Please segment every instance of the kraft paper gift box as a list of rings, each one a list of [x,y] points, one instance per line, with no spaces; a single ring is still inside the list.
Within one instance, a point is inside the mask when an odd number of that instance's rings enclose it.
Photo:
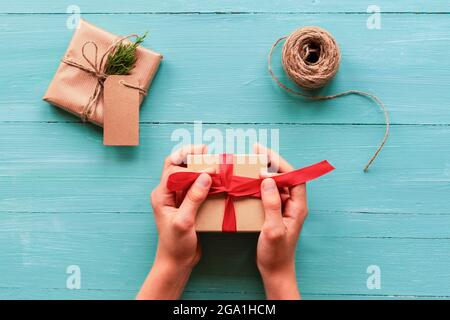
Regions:
[[[259,232],[264,222],[264,212],[261,199],[248,197],[236,198],[232,200],[234,205],[236,220],[236,232]],[[221,194],[219,195],[209,195],[198,211],[196,219],[196,231],[203,232],[222,232],[222,225],[224,218],[224,214],[226,195]],[[233,155],[233,175],[254,178],[259,178],[261,172],[267,172],[267,156],[261,155]],[[219,173],[220,161],[220,155],[216,154],[204,154],[202,155],[188,155],[187,160],[187,168],[193,171],[201,171],[210,168],[216,169],[216,173]]]
[[[94,74],[68,64],[61,62],[43,98],[46,101],[78,116],[83,117],[84,113],[84,109],[96,89],[98,79]],[[94,45],[90,44],[85,46],[85,55],[94,65],[100,62],[102,56],[112,44],[121,37],[115,35],[93,25],[84,20],[80,20],[79,28],[75,30],[74,34],[63,59],[73,61],[87,68],[92,69],[92,67],[83,55],[82,51],[83,45],[89,42],[93,42],[98,47],[97,54]],[[159,66],[162,55],[138,45],[136,52],[137,59],[135,66],[127,77],[130,77],[133,83],[137,82],[141,88],[147,90]],[[94,106],[91,113],[85,120],[103,127],[103,117],[104,103],[103,96],[101,93],[98,100]],[[144,97],[144,93],[140,91],[139,98],[139,106],[142,102]]]

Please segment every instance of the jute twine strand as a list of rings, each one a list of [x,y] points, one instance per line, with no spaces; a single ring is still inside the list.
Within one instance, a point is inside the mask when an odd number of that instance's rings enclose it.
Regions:
[[[106,58],[108,54],[113,53],[118,44],[126,39],[139,36],[135,34],[131,34],[120,38],[112,43],[107,49],[98,62],[98,47],[96,43],[92,41],[85,42],[82,47],[82,56],[89,65],[90,67],[85,66],[67,58],[62,59],[62,62],[68,65],[75,67],[93,75],[97,79],[97,83],[93,93],[89,98],[87,103],[82,110],[81,118],[83,122],[86,122],[92,115],[97,105],[100,96],[103,91],[105,81],[109,75],[104,72],[106,65]],[[142,94],[146,95],[147,91],[141,87],[133,85],[121,80],[120,83],[125,86],[138,90]],[[92,60],[86,55],[85,50],[88,45],[92,45],[94,49],[94,59]]]
[[[275,41],[270,50],[268,57],[268,70],[271,76],[278,85],[289,93],[313,100],[328,100],[352,94],[364,96],[374,101],[384,113],[385,123],[385,131],[384,136],[377,149],[364,168],[364,172],[367,172],[372,163],[378,155],[388,139],[390,123],[387,109],[383,102],[376,96],[370,93],[358,90],[349,90],[332,95],[320,96],[315,96],[292,89],[280,81],[278,77],[273,73],[271,62],[274,48],[282,41],[285,40],[282,51],[282,65],[289,78],[299,86],[307,90],[317,89],[322,87],[328,83],[335,75],[339,69],[340,55],[339,48],[334,38],[326,31],[318,27],[304,27],[296,30],[288,36],[281,37]]]

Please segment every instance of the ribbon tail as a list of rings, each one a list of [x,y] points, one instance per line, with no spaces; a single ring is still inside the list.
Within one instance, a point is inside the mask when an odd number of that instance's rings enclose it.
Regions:
[[[222,230],[224,232],[235,232],[237,231],[236,222],[236,215],[232,197],[231,196],[227,196],[225,201],[224,219],[223,217]]]

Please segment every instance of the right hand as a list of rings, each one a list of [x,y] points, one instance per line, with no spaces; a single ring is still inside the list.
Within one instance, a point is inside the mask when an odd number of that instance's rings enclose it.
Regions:
[[[268,177],[261,183],[261,196],[265,212],[265,220],[259,238],[257,248],[257,265],[262,277],[268,299],[299,299],[300,295],[297,287],[295,265],[295,251],[300,232],[307,214],[306,186],[303,184],[281,190],[281,195],[273,179]],[[255,153],[263,154],[267,154],[272,167],[276,168],[278,173],[285,173],[293,170],[293,167],[285,160],[271,150],[259,145],[255,145]]]

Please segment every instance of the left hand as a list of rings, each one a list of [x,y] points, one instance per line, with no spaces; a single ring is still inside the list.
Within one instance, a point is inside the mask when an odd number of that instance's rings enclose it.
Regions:
[[[211,183],[211,177],[206,173],[201,174],[190,188],[180,206],[178,208],[176,195],[167,189],[167,181],[170,174],[181,171],[188,171],[185,167],[179,166],[188,154],[196,154],[207,153],[206,145],[190,145],[182,148],[166,158],[164,165],[160,183],[151,194],[151,201],[158,233],[158,245],[156,255],[152,269],[137,298],[162,299],[178,298],[193,268],[201,258],[201,250],[195,228],[195,219],[199,208],[207,196]]]

